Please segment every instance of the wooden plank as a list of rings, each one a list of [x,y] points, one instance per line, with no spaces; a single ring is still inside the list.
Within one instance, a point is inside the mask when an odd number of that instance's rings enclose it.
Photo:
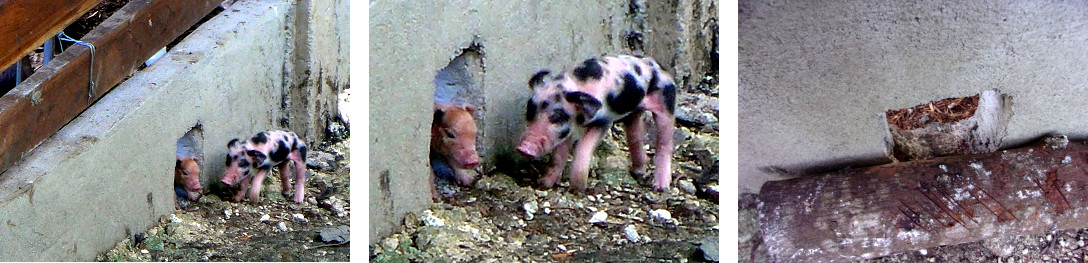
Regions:
[[[936,246],[957,244],[1002,236],[1036,234],[1056,229],[1088,228],[1088,146],[1080,142],[1070,142],[1061,138],[1038,143],[1028,147],[997,152],[891,164],[845,171],[821,176],[812,176],[765,183],[761,190],[759,216],[765,244],[775,262],[826,262],[858,260]]]
[[[101,0],[72,0],[58,1],[36,0],[0,0],[0,68],[5,68],[30,52],[95,6]]]
[[[212,11],[221,0],[133,0],[81,39],[93,44],[96,50],[94,55],[95,93],[89,99],[89,68],[91,57],[89,47],[74,45],[13,90],[0,99],[0,171],[6,171],[28,151],[53,134],[83,111],[93,102],[135,71],[141,63]]]

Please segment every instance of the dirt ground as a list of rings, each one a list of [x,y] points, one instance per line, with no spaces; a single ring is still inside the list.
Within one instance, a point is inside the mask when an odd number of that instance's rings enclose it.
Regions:
[[[437,188],[443,200],[423,212],[406,214],[400,233],[394,233],[371,246],[370,261],[375,262],[694,262],[717,261],[719,224],[718,205],[718,166],[717,93],[700,92],[714,90],[715,81],[712,77],[678,95],[678,108],[700,117],[680,122],[674,136],[677,148],[673,155],[673,184],[668,192],[655,192],[649,185],[653,178],[633,178],[628,171],[629,157],[624,141],[624,134],[618,125],[613,127],[595,153],[588,189],[584,194],[570,193],[567,171],[556,188],[540,189],[535,182],[545,170],[546,160],[516,165],[514,169],[490,171],[471,187],[458,186],[447,180],[437,180]],[[652,156],[653,148],[647,146]]]
[[[686,178],[679,179],[668,192],[659,193],[626,173],[626,152],[606,150],[616,146],[619,138],[614,138],[600,149],[596,158],[600,165],[593,171],[586,194],[572,194],[565,179],[555,189],[543,190],[536,188],[532,171],[512,176],[498,171],[480,179],[473,188],[461,187],[442,181],[437,188],[445,200],[418,214],[409,214],[404,221],[405,229],[386,238],[371,247],[371,260],[375,262],[547,262],[560,261],[581,262],[654,261],[667,262],[702,262],[706,253],[716,258],[718,240],[717,153],[712,153],[708,163],[695,161],[693,152],[710,150],[717,151],[717,134],[693,134],[684,144],[674,160]],[[603,217],[598,223],[593,217]]]
[[[899,253],[886,256],[857,262],[875,263],[880,262],[1088,262],[1088,228],[1059,231],[1050,231],[1040,234],[1003,237],[954,245],[941,246]],[[758,194],[742,194],[740,198],[739,225],[739,253],[738,258],[740,262],[771,262],[767,247],[763,244],[757,216]]]
[[[311,148],[307,160],[311,175],[307,181],[306,201],[302,204],[296,204],[282,196],[278,180],[278,173],[268,177],[264,185],[259,205],[225,201],[231,197],[225,189],[209,189],[207,194],[184,208],[161,218],[158,225],[145,232],[137,233],[119,243],[111,250],[98,256],[97,261],[348,261],[350,257],[348,245],[350,241],[349,229],[350,210],[349,150],[347,140]]]

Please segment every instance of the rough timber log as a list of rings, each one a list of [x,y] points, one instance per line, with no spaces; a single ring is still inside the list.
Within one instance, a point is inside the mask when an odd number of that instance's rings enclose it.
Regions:
[[[762,186],[759,218],[765,242],[773,259],[778,262],[820,262],[858,260],[935,246],[957,244],[1001,236],[1041,233],[1045,231],[1088,227],[1088,146],[1081,142],[1070,142],[1062,135],[1028,147],[988,153],[891,164],[843,171],[821,176],[804,177],[767,183]]]

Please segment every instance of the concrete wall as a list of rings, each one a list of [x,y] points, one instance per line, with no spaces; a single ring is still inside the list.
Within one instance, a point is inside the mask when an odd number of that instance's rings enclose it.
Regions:
[[[884,161],[884,125],[878,115],[889,109],[899,109],[938,99],[974,95],[986,89],[996,88],[1012,97],[1012,115],[1003,147],[1020,144],[1047,133],[1058,132],[1082,139],[1088,136],[1088,96],[1084,96],[1088,90],[1088,49],[1083,48],[1088,36],[1088,5],[1074,2],[1025,1],[969,2],[802,1],[796,2],[762,1],[742,1],[739,6],[739,80],[740,192],[757,192],[764,181],[784,178],[809,170],[853,164]]]
[[[482,84],[485,100],[481,144],[488,148],[487,156],[483,156],[484,167],[492,167],[495,156],[511,154],[524,121],[524,103],[528,96],[527,79],[536,71],[546,67],[557,69],[596,55],[622,52],[627,1],[515,1],[499,3],[478,0],[453,3],[446,1],[375,1],[370,8],[370,128],[370,243],[396,230],[405,212],[422,210],[431,203],[427,180],[432,180],[427,159],[435,74],[475,41],[481,46],[484,69]]]
[[[195,125],[202,124],[205,161],[202,166],[204,185],[218,180],[223,168],[222,158],[226,153],[225,143],[235,137],[251,136],[260,131],[279,127],[286,80],[300,78],[283,69],[294,65],[293,57],[284,54],[294,40],[292,20],[286,19],[302,1],[238,1],[227,11],[209,20],[171,50],[159,61],[120,84],[86,111],[0,176],[0,244],[0,257],[6,260],[25,261],[85,261],[112,247],[126,236],[146,230],[162,216],[173,211],[172,176],[176,141]],[[347,60],[328,60],[319,57],[336,57],[314,51],[314,67],[326,69],[325,78],[337,83],[346,82]],[[333,18],[333,30],[346,28],[347,8],[315,16],[314,20]],[[326,38],[338,35],[334,32],[321,35],[308,35],[312,43],[339,43],[347,40]],[[315,98],[314,104],[326,103]]]
[[[289,76],[283,79],[282,87],[285,95],[282,106],[284,115],[280,123],[305,138],[310,145],[336,134],[327,134],[326,127],[329,123],[342,123],[337,96],[343,90],[349,88],[349,35],[348,20],[349,0],[296,1],[296,5],[285,16],[292,29],[287,32],[290,37],[284,51],[291,59],[284,67],[285,74]]]

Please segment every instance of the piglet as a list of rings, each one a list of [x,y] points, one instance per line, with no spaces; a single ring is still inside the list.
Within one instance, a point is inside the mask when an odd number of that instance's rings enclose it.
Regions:
[[[175,192],[178,198],[194,201],[198,200],[201,194],[202,187],[200,181],[200,167],[197,158],[178,155],[176,161],[174,182]]]
[[[241,182],[241,187],[233,199],[237,202],[242,200],[248,191],[250,203],[257,203],[263,180],[273,166],[277,166],[280,172],[283,194],[289,193],[291,186],[290,175],[294,173],[295,185],[294,203],[301,203],[304,198],[304,191],[306,180],[306,166],[305,161],[307,148],[304,143],[294,132],[276,130],[261,132],[244,141],[240,138],[233,139],[227,144],[228,152],[225,163],[226,167],[221,182],[231,187]],[[295,169],[290,169],[289,165],[293,165]],[[256,174],[251,174],[252,170],[256,170]]]
[[[668,190],[671,180],[671,161],[673,149],[674,116],[676,87],[671,77],[653,59],[622,55],[613,57],[590,58],[577,65],[572,70],[555,73],[548,70],[540,70],[530,78],[528,85],[531,95],[526,105],[527,128],[516,149],[523,156],[534,159],[555,152],[541,185],[546,188],[553,186],[560,178],[568,155],[574,151],[570,178],[571,190],[579,192],[586,188],[590,162],[594,150],[614,122],[623,123],[631,156],[630,174],[641,175],[648,161],[647,153],[643,148],[646,126],[642,118],[644,112],[652,112],[656,131],[653,189],[660,191]]]
[[[460,185],[467,186],[471,185],[476,179],[472,171],[480,162],[476,149],[477,127],[472,115],[476,108],[470,105],[456,105],[448,103],[435,103],[431,132],[431,144],[430,157],[432,169],[437,177],[446,178],[453,177]],[[432,193],[437,200],[437,194],[432,186]]]

